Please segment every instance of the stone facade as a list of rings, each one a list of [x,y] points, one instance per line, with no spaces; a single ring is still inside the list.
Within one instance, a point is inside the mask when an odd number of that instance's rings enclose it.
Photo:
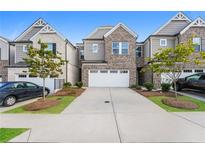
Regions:
[[[120,26],[108,36],[105,39],[104,37],[105,45],[105,59],[106,63],[102,64],[99,63],[95,64],[83,64],[82,67],[82,80],[84,84],[84,86],[88,86],[88,70],[91,69],[119,69],[117,70],[125,69],[129,70],[130,77],[129,84],[131,85],[136,84],[136,73],[137,75],[136,68],[136,52],[135,54],[136,48],[136,38],[123,28],[123,27]],[[128,55],[113,55],[112,52],[112,42],[128,42],[129,46],[129,48]]]
[[[0,77],[2,77],[2,81],[7,81],[8,79],[8,70],[5,66],[9,65],[8,64],[8,60],[0,60]]]

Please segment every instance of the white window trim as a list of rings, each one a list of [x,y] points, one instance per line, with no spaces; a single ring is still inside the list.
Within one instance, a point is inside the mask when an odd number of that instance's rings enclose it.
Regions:
[[[99,48],[98,44],[94,43],[93,45],[92,43],[92,52],[94,53],[98,53]],[[96,50],[93,49],[96,47]]]
[[[112,54],[115,55],[129,55],[129,43],[127,42],[112,42]],[[113,51],[113,43],[119,43],[119,54],[114,54]],[[128,45],[128,53],[126,54],[122,54],[122,43],[127,43]]]
[[[201,37],[194,37],[192,41],[193,41],[194,44],[194,39],[199,39],[199,44],[197,45],[200,45],[200,51],[198,52],[202,51],[202,48]]]
[[[160,46],[165,47],[167,46],[167,39],[160,39]],[[162,43],[164,40],[165,44],[162,44]]]
[[[22,48],[23,46],[23,52],[25,53],[29,52],[28,51],[27,45],[23,45]],[[26,48],[27,48],[27,49],[26,50]]]

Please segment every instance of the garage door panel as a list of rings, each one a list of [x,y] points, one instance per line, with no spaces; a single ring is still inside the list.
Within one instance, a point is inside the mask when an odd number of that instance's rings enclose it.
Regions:
[[[122,73],[118,70],[107,70],[107,74],[105,70],[94,70],[96,71],[90,70],[89,73],[89,87],[128,87],[129,85],[129,72],[130,71],[126,70],[127,73]]]

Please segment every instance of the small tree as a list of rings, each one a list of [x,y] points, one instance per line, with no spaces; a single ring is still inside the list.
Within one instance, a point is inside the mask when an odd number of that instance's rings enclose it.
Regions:
[[[177,94],[176,83],[188,63],[193,63],[198,64],[200,63],[199,58],[200,57],[193,57],[194,55],[194,46],[195,46],[190,38],[187,42],[178,44],[175,48],[168,48],[160,49],[160,51],[154,54],[153,57],[148,59],[148,65],[151,70],[155,73],[159,74],[163,73],[166,75],[173,81],[175,94],[176,100],[177,98]]]
[[[29,70],[30,74],[34,75],[43,79],[43,98],[45,102],[45,79],[50,76],[56,76],[56,77],[63,73],[61,67],[66,61],[62,59],[59,55],[55,54],[51,51],[46,50],[47,46],[48,45],[40,41],[39,39],[38,44],[40,45],[40,49],[34,48],[31,46],[29,46],[27,56],[24,60],[29,66]]]

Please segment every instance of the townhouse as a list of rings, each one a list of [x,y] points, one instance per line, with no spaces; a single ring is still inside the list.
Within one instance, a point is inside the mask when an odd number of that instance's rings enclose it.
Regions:
[[[163,25],[155,32],[146,39],[143,43],[143,54],[142,60],[148,57],[152,57],[154,53],[159,52],[160,47],[161,48],[175,48],[176,45],[180,43],[185,42],[194,36],[193,41],[194,44],[198,44],[195,47],[195,53],[193,54],[199,54],[200,51],[205,51],[205,20],[200,17],[199,17],[194,20],[189,19],[184,13],[180,12],[179,12],[166,23]],[[160,87],[161,82],[170,82],[170,79],[164,74],[158,75],[152,72],[145,72],[147,73],[143,73],[139,74],[144,77],[142,77],[140,82],[144,83],[145,82],[153,82],[155,86],[156,87]],[[185,70],[183,70],[181,77],[183,77],[196,73],[205,72],[205,66],[203,65],[197,65],[193,63],[189,63],[191,64],[187,65]],[[144,66],[142,67],[146,67],[147,62],[144,60]]]
[[[84,51],[84,55],[83,53],[84,59],[80,62],[82,63],[81,72],[81,78],[84,86],[93,87],[128,87],[131,85],[136,83],[136,43],[137,35],[130,29],[125,25],[122,22],[114,26],[104,26],[98,27],[85,38],[83,39]]]
[[[34,76],[31,76],[28,71],[28,67],[26,63],[24,62],[23,57],[24,59],[27,55],[28,50],[28,46],[31,45],[35,48],[40,48],[39,44],[38,43],[39,39],[48,45],[47,50],[51,51],[55,54],[56,54],[60,55],[63,59],[68,61],[69,62],[62,66],[63,73],[59,77],[51,76],[50,77],[46,79],[46,86],[50,88],[53,91],[57,89],[61,88],[64,82],[70,82],[74,84],[78,81],[79,81],[78,53],[75,46],[74,46],[54,28],[44,20],[40,18],[36,21],[22,33],[12,42],[11,42],[15,47],[14,53],[10,53],[10,63],[7,67],[8,75],[8,81],[28,81],[36,83],[42,85],[42,81],[41,79]]]

